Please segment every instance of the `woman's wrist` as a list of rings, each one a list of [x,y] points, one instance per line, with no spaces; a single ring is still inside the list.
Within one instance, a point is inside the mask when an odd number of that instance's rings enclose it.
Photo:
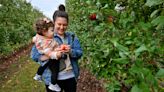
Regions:
[[[72,49],[69,50],[69,55],[73,54],[72,53]]]

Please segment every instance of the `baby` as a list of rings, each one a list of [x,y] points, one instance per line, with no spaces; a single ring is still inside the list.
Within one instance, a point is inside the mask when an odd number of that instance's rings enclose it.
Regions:
[[[43,54],[42,61],[49,59],[49,61],[42,66],[39,67],[37,73],[34,78],[36,80],[41,81],[42,79],[41,75],[43,74],[44,70],[48,67],[51,71],[52,72],[51,79],[51,83],[48,88],[54,91],[61,91],[61,88],[58,86],[57,81],[58,74],[59,70],[59,66],[60,62],[59,58],[63,57],[63,59],[67,58],[67,55],[61,53],[63,52],[59,51],[64,48],[60,48],[58,44],[54,39],[54,25],[52,21],[50,19],[46,18],[40,18],[40,19],[36,21],[35,27],[36,31],[37,34],[33,37],[33,41],[35,44],[36,48],[37,48],[39,53],[42,54]],[[67,48],[67,46],[64,47]]]

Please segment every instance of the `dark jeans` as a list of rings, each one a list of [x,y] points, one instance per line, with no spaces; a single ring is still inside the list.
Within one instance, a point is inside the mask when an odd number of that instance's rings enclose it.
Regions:
[[[42,75],[44,71],[47,67],[51,70],[52,73],[51,78],[51,83],[55,85],[57,83],[57,79],[59,70],[59,61],[54,59],[50,59],[44,66],[40,66],[38,69],[37,73],[38,75]]]
[[[76,78],[69,78],[71,79],[61,80],[57,80],[58,85],[60,86],[62,90],[61,92],[63,92],[63,91],[66,92],[76,92],[77,84],[76,80],[74,79]],[[49,85],[45,85],[46,87],[46,91],[49,92],[55,92],[57,91],[52,91],[49,89],[48,88]]]

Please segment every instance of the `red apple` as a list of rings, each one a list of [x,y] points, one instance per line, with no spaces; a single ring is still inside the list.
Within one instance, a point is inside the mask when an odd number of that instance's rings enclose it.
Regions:
[[[66,50],[67,46],[68,45],[63,44],[60,46],[61,50]]]
[[[90,15],[89,18],[91,20],[96,20],[96,14],[94,13]]]

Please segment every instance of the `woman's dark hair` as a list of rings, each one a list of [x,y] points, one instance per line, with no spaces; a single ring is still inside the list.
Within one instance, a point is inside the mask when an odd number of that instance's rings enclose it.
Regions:
[[[64,11],[62,11],[58,10],[54,12],[53,17],[53,21],[55,22],[57,17],[62,17],[67,19],[67,23],[69,21],[68,14]]]
[[[65,6],[62,4],[60,4],[58,8],[58,10],[63,11],[65,11]]]
[[[50,19],[46,18],[39,18],[36,22],[34,26],[37,34],[42,35],[43,35],[43,32],[45,32],[49,29],[47,28],[54,27],[54,25],[52,21]]]

